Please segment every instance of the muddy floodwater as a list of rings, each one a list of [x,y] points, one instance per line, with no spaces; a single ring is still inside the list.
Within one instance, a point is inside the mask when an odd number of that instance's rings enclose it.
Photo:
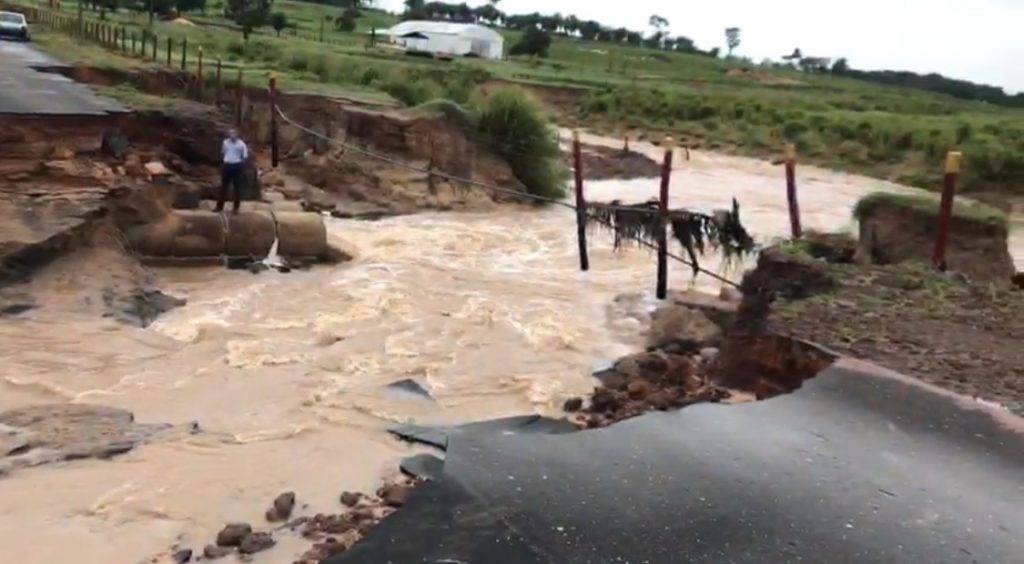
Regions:
[[[174,434],[107,461],[87,460],[22,469],[0,479],[0,542],[7,562],[143,562],[165,552],[174,543],[200,550],[226,521],[262,523],[267,503],[284,489],[297,492],[301,514],[336,511],[341,490],[371,491],[415,449],[393,440],[385,430],[396,422],[455,423],[526,413],[557,414],[566,397],[584,394],[594,386],[590,373],[641,344],[642,314],[653,306],[655,257],[640,249],[612,250],[609,233],[591,232],[591,273],[579,273],[572,211],[507,207],[484,213],[428,213],[369,222],[329,220],[330,237],[343,241],[357,256],[351,263],[304,272],[251,274],[220,269],[162,269],[155,271],[160,289],[189,301],[144,330],[99,317],[94,305],[72,298],[90,282],[71,270],[46,273],[44,282],[54,295],[34,311],[0,323],[0,410],[44,403],[75,402],[125,408],[143,423],[199,424],[200,434]],[[711,211],[739,200],[744,222],[761,242],[788,233],[782,169],[754,160],[696,152],[676,166],[672,205]],[[886,182],[801,166],[800,193],[805,227],[832,230],[851,225],[850,209],[858,198],[877,189],[902,189]],[[656,194],[656,180],[588,182],[589,199],[639,201]],[[303,551],[308,543],[279,533],[277,547],[254,558],[256,562],[287,562]],[[680,290],[692,285],[717,294],[720,283],[702,277],[694,282],[685,266],[672,264],[670,287]],[[419,381],[437,401],[385,387],[402,378]],[[1024,258],[1018,237],[1016,259]]]

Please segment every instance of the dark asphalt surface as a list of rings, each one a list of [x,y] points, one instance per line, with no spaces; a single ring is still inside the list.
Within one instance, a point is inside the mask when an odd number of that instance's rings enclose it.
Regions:
[[[427,435],[431,442],[448,445],[442,477],[417,488],[403,509],[383,522],[352,550],[327,561],[331,564],[396,562],[472,563],[735,562],[1024,562],[1024,440],[1019,419],[998,420],[988,411],[893,377],[862,371],[846,361],[823,372],[795,393],[761,402],[739,405],[702,404],[671,413],[653,413],[599,430],[567,433],[563,425],[540,419],[517,419],[478,424]]]
[[[38,50],[30,43],[24,43],[11,40],[0,40],[0,115],[43,115],[98,116],[127,112],[127,108],[114,101],[98,96],[88,88],[56,73],[39,71],[35,68],[60,66],[59,62]]]

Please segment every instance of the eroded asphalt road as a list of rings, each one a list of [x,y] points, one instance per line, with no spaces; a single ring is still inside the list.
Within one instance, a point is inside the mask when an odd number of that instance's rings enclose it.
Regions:
[[[701,404],[672,413],[653,413],[598,430],[574,432],[567,424],[538,418],[516,418],[440,430],[405,428],[406,438],[446,448],[443,468],[413,460],[406,469],[427,469],[435,478],[413,492],[404,508],[384,522],[353,549],[328,560],[329,564],[396,562],[484,563],[873,562],[1019,562],[1024,552],[1024,431],[1022,420],[853,361],[841,361],[791,394],[760,402],[736,405]]]
[[[52,115],[75,116],[99,116],[127,112],[126,108],[114,101],[98,96],[88,88],[54,72],[45,72],[36,69],[60,67],[61,63],[37,49],[29,43],[0,40],[0,115]]]

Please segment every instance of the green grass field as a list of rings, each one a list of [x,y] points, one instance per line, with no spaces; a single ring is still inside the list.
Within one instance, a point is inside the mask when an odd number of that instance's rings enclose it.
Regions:
[[[201,45],[209,61],[216,58],[245,67],[247,77],[260,81],[274,71],[285,87],[382,99],[388,95],[411,107],[440,97],[469,105],[481,84],[496,79],[536,86],[575,87],[574,104],[553,106],[558,122],[614,134],[674,135],[689,145],[762,156],[779,155],[786,143],[794,143],[805,161],[933,189],[940,188],[943,155],[954,148],[965,152],[964,187],[969,191],[1024,196],[1024,110],[962,100],[939,94],[781,68],[768,68],[704,56],[556,37],[548,59],[438,61],[407,56],[383,46],[368,47],[368,29],[389,27],[396,21],[393,15],[366,10],[355,33],[338,32],[325,20],[323,42],[319,41],[322,17],[338,17],[341,9],[291,0],[277,0],[273,8],[286,14],[292,26],[278,39],[271,28],[263,28],[246,43],[236,25],[219,16],[220,2],[211,2],[206,14],[184,14],[194,25],[160,21],[150,27],[145,16],[123,12],[107,15],[107,20],[125,25],[139,34],[145,28],[163,40],[171,36],[177,46],[185,38],[192,53]],[[518,33],[505,31],[506,50],[517,40]]]

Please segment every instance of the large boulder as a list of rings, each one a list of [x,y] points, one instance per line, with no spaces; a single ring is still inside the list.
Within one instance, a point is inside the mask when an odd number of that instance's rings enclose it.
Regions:
[[[704,347],[714,345],[720,341],[722,334],[722,330],[703,313],[697,309],[675,304],[670,304],[661,307],[653,313],[651,326],[647,338],[647,347],[652,348],[671,348],[675,352],[695,352]]]

